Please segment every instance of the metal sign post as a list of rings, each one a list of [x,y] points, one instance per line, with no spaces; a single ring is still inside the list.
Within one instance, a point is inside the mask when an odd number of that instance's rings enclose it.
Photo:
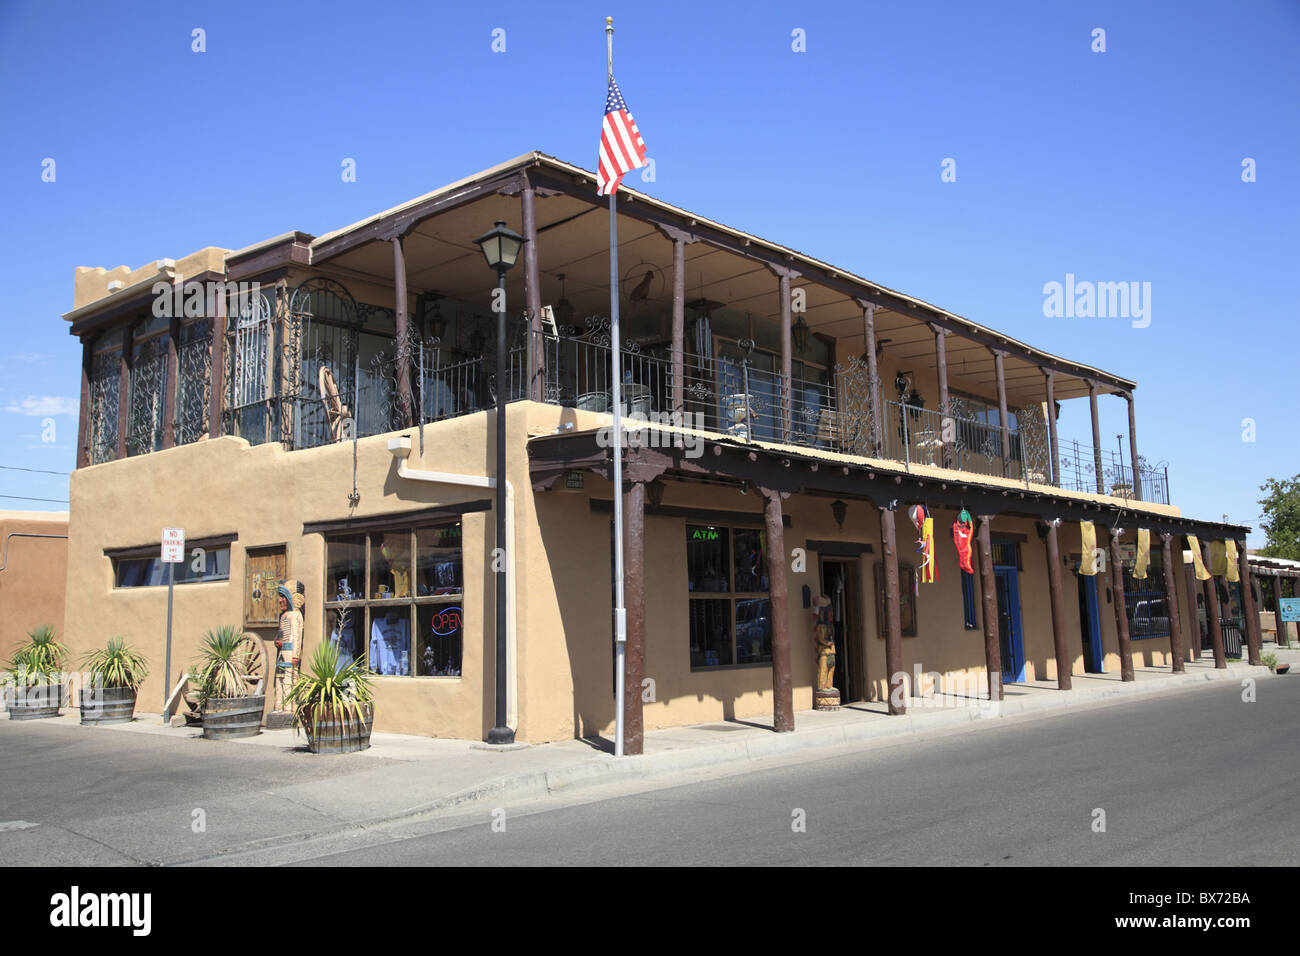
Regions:
[[[164,723],[168,721],[167,707],[170,696],[170,671],[172,640],[174,573],[176,563],[184,561],[185,539],[184,529],[166,528],[162,530],[161,561],[168,565],[168,586],[164,688],[164,699],[162,711],[162,718]]]

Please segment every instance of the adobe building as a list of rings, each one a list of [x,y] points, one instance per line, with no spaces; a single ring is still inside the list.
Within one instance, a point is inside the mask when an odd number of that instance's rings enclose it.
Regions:
[[[629,653],[627,706],[628,752],[636,753],[642,729],[772,714],[781,730],[814,704],[816,597],[830,598],[841,700],[886,700],[900,713],[915,695],[1046,679],[1067,688],[1072,674],[1181,666],[1206,643],[1220,657],[1229,608],[1211,601],[1203,643],[1194,598],[1209,594],[1187,551],[1234,541],[1244,572],[1246,528],[1185,517],[1169,499],[1167,475],[1138,454],[1132,380],[1055,355],[828,263],[624,188],[619,207],[622,351],[616,364],[609,345],[608,212],[592,173],[534,151],[323,237],[292,231],[237,252],[214,248],[133,270],[79,269],[69,328],[84,346],[78,467],[72,477],[66,635],[79,652],[123,632],[155,663],[140,708],[161,706],[166,587],[157,552],[163,527],[184,528],[189,554],[175,589],[175,671],[193,658],[204,630],[227,623],[273,638],[277,581],[305,582],[307,646],[330,639],[378,672],[376,729],[482,740],[495,715],[495,399],[506,395],[506,717],[522,741],[610,734],[614,725],[610,383],[619,375],[629,412],[649,420],[624,456]],[[508,373],[496,381],[495,276],[473,240],[500,220],[527,239],[506,280]],[[1129,456],[1102,450],[1096,422],[1099,401],[1128,403]],[[1077,442],[1056,434],[1058,402],[1091,402],[1094,433]],[[921,504],[933,519],[932,582],[907,509]],[[951,525],[966,511],[974,538],[972,573],[960,571]],[[1150,543],[1147,575],[1134,575],[1139,529]]]
[[[0,510],[0,657],[0,662],[7,662],[16,648],[26,642],[30,632],[43,625],[53,626],[60,641],[64,641],[64,586],[67,574],[68,532],[68,512],[52,512]]]

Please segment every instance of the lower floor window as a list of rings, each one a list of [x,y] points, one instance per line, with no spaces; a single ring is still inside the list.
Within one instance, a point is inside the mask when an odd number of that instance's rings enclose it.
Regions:
[[[344,660],[363,660],[377,675],[461,677],[464,623],[460,523],[427,528],[385,531],[331,537],[326,540],[326,610],[329,638],[338,644]]]
[[[772,653],[771,635],[771,602],[765,597],[694,599],[689,600],[690,640],[690,666],[694,668],[770,662]]]
[[[189,555],[184,561],[174,564],[174,584],[229,580],[230,547],[217,548],[189,548]],[[165,586],[168,582],[168,564],[162,562],[159,556],[139,558],[114,558],[115,587],[122,588]]]

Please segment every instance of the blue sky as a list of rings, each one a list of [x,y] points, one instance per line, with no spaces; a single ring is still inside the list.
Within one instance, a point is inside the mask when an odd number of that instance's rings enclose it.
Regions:
[[[91,4],[0,3],[0,216],[0,266],[8,347],[0,352],[0,465],[68,472],[74,464],[79,351],[60,317],[71,305],[74,266],[137,266],[213,244],[234,249],[294,228],[319,235],[534,147],[592,169],[604,93],[604,15],[616,17],[616,75],[656,162],[657,182],[634,184],[666,200],[849,268],[1048,350],[1136,380],[1139,448],[1153,461],[1168,460],[1174,502],[1194,516],[1254,522],[1261,482],[1297,474],[1296,294],[1300,212],[1300,3],[1290,0],[1244,2],[797,4],[579,4],[291,3]],[[1151,282],[1151,325],[1136,329],[1128,319],[1045,318],[1042,285],[1070,273],[1083,280]],[[66,500],[66,477],[0,469],[0,494]],[[1064,403],[1062,436],[1089,438],[1086,400]],[[1123,401],[1103,397],[1102,436],[1128,434]],[[341,158],[357,159],[357,182],[341,182]],[[0,498],[0,507],[58,508],[40,501]],[[206,31],[206,53],[191,51],[193,28]],[[43,159],[56,160],[56,182],[41,182]],[[956,160],[956,182],[940,181],[944,159]],[[491,52],[495,28],[505,29],[506,52]],[[55,417],[54,441],[42,441],[42,419]],[[1094,29],[1105,29],[1105,53],[1092,52]],[[1255,160],[1256,182],[1242,182],[1244,159]],[[794,30],[804,30],[806,52],[792,51]],[[1244,419],[1254,420],[1255,441],[1243,441]]]

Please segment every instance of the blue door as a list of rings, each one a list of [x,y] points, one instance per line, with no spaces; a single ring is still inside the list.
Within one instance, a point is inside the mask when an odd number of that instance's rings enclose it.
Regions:
[[[995,567],[996,590],[998,606],[1002,672],[1003,683],[1023,682],[1025,678],[1025,666],[1021,624],[1021,616],[1017,569],[1013,566]]]
[[[1104,673],[1101,641],[1096,576],[1078,575],[1081,630],[1085,671],[1089,673]]]

